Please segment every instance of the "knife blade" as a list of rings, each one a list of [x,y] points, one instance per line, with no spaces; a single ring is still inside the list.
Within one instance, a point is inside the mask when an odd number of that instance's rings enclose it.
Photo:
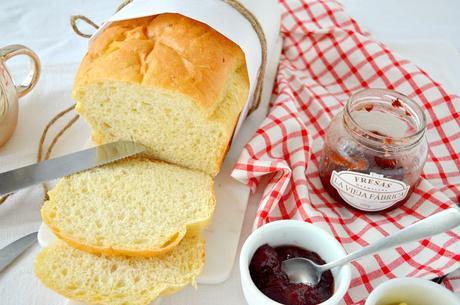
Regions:
[[[16,258],[37,241],[37,232],[34,232],[23,237],[15,241],[1,249],[0,250],[0,273],[16,259]]]
[[[0,195],[4,195],[23,188],[40,183],[58,178],[112,162],[130,156],[143,152],[145,148],[141,145],[127,141],[119,141],[98,146],[66,155],[45,161],[5,172],[0,174]]]

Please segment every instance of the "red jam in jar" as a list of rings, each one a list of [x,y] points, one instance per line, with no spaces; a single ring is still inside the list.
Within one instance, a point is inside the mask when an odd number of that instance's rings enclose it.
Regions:
[[[326,130],[325,141],[319,164],[319,175],[324,187],[329,194],[340,203],[365,212],[373,212],[388,211],[397,207],[406,202],[419,181],[424,164],[426,160],[428,147],[425,135],[425,116],[423,110],[414,102],[404,95],[393,91],[381,89],[366,89],[351,96],[345,107],[344,111],[335,116]]]

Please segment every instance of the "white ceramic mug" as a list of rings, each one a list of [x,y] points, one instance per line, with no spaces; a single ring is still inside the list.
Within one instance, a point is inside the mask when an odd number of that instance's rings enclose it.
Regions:
[[[446,288],[438,284],[428,280],[415,278],[396,278],[383,283],[373,290],[367,299],[365,305],[390,305],[404,303],[411,305],[460,305],[460,298]]]
[[[16,127],[18,114],[18,99],[30,92],[37,82],[40,74],[40,62],[38,56],[30,49],[22,45],[10,45],[0,49],[0,147],[7,142],[12,135]],[[19,84],[15,83],[12,78],[4,63],[9,59],[19,55],[24,55],[30,58],[32,62],[32,67],[23,83]]]

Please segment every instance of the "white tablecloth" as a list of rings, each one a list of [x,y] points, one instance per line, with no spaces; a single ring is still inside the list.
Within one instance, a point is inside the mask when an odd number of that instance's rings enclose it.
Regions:
[[[72,103],[70,96],[70,86],[74,72],[86,49],[87,41],[74,35],[69,25],[69,16],[73,14],[85,14],[99,22],[115,10],[119,0],[92,1],[88,0],[50,0],[46,1],[34,0],[1,0],[0,5],[0,46],[16,43],[24,44],[35,50],[41,58],[43,66],[43,77],[37,89],[20,101],[21,106],[18,129],[10,142],[0,150],[0,171],[34,161],[39,134],[50,117]],[[460,20],[457,15],[460,10],[460,0],[407,0],[403,1],[393,0],[380,1],[376,0],[348,0],[343,2],[352,16],[378,38],[428,71],[433,78],[441,82],[449,90],[460,95]],[[65,304],[64,299],[42,286],[32,272],[33,259],[39,248],[37,244],[25,253],[11,266],[0,275],[0,305],[29,305],[38,304],[57,305]],[[39,211],[41,196],[40,188],[34,187],[20,192],[9,202],[0,207],[0,248],[29,232],[37,230],[40,223]],[[201,285],[197,290],[189,288],[173,296],[164,299],[162,304],[189,305],[245,304],[240,286],[238,269],[236,264],[230,279],[223,284],[212,286]],[[66,151],[79,149],[86,139],[87,127],[82,121],[63,140],[58,147],[65,147]],[[255,194],[251,198],[246,216],[240,245],[250,232],[259,195]],[[34,104],[34,98],[37,94],[46,95],[49,104],[43,105]],[[23,61],[14,61],[11,66],[22,66]]]

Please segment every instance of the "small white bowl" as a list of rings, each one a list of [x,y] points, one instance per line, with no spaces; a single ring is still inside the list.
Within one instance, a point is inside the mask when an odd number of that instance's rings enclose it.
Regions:
[[[396,278],[383,283],[374,289],[366,300],[365,305],[386,305],[403,303],[421,305],[460,305],[460,298],[443,286],[435,283],[428,280],[415,278]]]
[[[328,233],[321,229],[309,223],[293,220],[280,220],[268,224],[261,227],[252,233],[245,242],[242,248],[240,256],[240,269],[242,289],[248,305],[279,305],[281,304],[264,295],[255,285],[250,276],[249,267],[250,262],[256,250],[263,244],[269,244],[270,246],[293,245],[298,246],[317,253],[327,262],[340,258],[346,255],[345,251],[338,241]],[[351,276],[351,270],[350,265],[346,265],[332,270],[334,281],[334,294],[320,305],[337,305],[342,299],[349,287]]]

